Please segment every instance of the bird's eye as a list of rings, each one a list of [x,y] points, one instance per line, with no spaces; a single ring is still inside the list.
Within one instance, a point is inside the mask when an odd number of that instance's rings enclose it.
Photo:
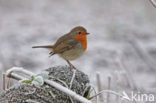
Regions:
[[[82,32],[78,32],[79,36],[81,33]]]

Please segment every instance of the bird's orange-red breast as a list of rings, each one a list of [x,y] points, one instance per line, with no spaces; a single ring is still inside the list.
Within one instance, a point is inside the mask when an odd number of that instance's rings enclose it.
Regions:
[[[69,60],[73,60],[76,59],[82,55],[87,48],[87,34],[89,34],[85,28],[81,26],[78,26],[74,28],[68,33],[59,38],[54,45],[37,46],[33,46],[33,48],[46,48],[51,50],[50,53],[51,56],[55,54],[57,54],[61,57],[66,60],[68,64],[74,68],[75,68],[69,61]]]

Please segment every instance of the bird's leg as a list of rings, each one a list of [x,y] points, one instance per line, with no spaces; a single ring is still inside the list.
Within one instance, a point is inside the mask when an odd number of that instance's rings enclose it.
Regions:
[[[74,69],[76,69],[70,62],[69,60],[66,60],[70,67]]]

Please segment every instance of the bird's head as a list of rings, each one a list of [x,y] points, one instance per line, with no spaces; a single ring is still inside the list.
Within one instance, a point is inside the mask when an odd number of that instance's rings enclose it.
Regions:
[[[89,34],[85,28],[81,26],[76,26],[78,27],[73,28],[70,33],[71,33],[71,34],[75,41],[76,40],[80,42],[83,49],[84,50],[86,50],[87,46],[87,35]]]
[[[75,40],[82,41],[82,40],[86,40],[87,35],[89,34],[85,28],[81,26],[78,26],[74,28],[71,30],[71,33]]]

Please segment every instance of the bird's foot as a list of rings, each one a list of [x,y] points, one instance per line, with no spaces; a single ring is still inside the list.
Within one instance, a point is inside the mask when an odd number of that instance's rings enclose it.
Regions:
[[[72,65],[70,65],[70,69],[71,68],[76,70],[76,67]]]
[[[49,55],[49,57],[53,56],[55,53],[54,52],[50,52]]]

